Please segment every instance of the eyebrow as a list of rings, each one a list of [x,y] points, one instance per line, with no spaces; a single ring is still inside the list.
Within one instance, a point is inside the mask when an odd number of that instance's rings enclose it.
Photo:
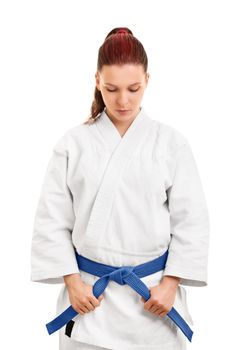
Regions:
[[[133,86],[139,84],[141,84],[141,82],[138,82],[134,83],[128,86]],[[105,85],[109,85],[114,87],[118,87],[113,84],[109,83],[108,83],[103,84]]]

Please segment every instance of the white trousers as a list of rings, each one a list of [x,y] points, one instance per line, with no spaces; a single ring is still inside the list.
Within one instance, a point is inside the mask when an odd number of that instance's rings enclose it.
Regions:
[[[91,344],[84,343],[82,342],[76,341],[72,339],[66,335],[60,335],[59,338],[59,350],[110,350],[103,347],[96,346]],[[178,346],[173,349],[182,350],[187,350],[186,345],[182,344],[184,345],[176,345]]]
[[[108,349],[90,344],[85,343],[77,341],[74,340],[67,336],[68,335],[63,334],[62,335],[60,331],[59,338],[59,350],[108,350]]]
[[[65,334],[64,330],[62,328],[59,332],[59,350],[110,350],[106,348],[94,345],[74,340]],[[184,341],[183,337],[185,336],[180,332],[180,336],[177,341],[177,344],[172,347],[172,349],[177,350],[187,350],[187,341]],[[158,350],[158,346],[155,345],[154,349]],[[145,347],[141,347],[141,349],[146,349],[147,347],[146,345]],[[148,346],[149,350],[154,348],[150,346]]]

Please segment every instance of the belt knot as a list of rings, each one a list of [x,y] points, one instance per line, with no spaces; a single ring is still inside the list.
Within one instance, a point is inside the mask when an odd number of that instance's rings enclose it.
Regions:
[[[109,274],[110,280],[114,281],[119,284],[122,285],[126,284],[124,280],[124,278],[130,274],[133,271],[134,267],[132,266],[125,266],[118,268]]]

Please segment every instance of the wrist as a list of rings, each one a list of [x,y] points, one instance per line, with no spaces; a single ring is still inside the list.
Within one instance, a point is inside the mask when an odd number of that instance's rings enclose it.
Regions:
[[[166,285],[172,288],[177,288],[180,282],[180,278],[176,276],[163,276],[161,283]]]
[[[71,274],[63,276],[64,282],[67,285],[65,286],[69,286],[73,284],[74,282],[75,284],[78,283],[82,282],[81,278],[80,273],[73,273],[75,274]]]

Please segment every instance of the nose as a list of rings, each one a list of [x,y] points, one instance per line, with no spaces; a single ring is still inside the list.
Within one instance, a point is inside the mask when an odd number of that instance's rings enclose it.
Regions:
[[[127,93],[122,93],[118,96],[117,101],[117,103],[120,109],[122,109],[126,108],[129,100],[128,97]]]

